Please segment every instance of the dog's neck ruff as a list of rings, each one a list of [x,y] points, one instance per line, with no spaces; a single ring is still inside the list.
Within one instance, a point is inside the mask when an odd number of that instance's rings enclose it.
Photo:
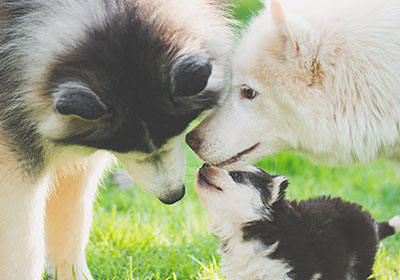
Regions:
[[[244,241],[241,236],[236,236],[221,246],[218,252],[220,253],[222,260],[222,273],[230,280],[242,280],[246,279],[251,280],[274,280],[278,279],[283,280],[291,280],[289,274],[292,270],[292,267],[284,261],[272,259],[268,257],[275,252],[279,244],[279,241],[270,246],[265,246],[260,240]]]

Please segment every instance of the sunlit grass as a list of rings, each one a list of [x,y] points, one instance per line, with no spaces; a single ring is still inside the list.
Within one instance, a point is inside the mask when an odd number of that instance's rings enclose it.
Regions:
[[[107,189],[101,189],[95,208],[95,218],[87,253],[90,268],[96,279],[118,280],[161,279],[224,279],[219,272],[219,256],[215,253],[219,243],[207,230],[207,216],[198,201],[193,188],[193,173],[202,164],[187,148],[188,168],[186,180],[187,194],[184,200],[173,206],[165,206],[154,197],[144,192],[137,187],[124,191],[112,186],[107,186]],[[288,176],[291,182],[287,192],[290,199],[304,199],[321,195],[331,195],[362,204],[378,220],[386,220],[400,213],[400,188],[396,182],[400,182],[400,175],[397,164],[381,161],[368,165],[338,168],[315,166],[308,161],[293,154],[285,153],[261,161],[257,164],[272,174],[280,174]],[[399,279],[400,249],[400,236],[388,238],[381,244],[375,269],[376,279],[389,280]]]

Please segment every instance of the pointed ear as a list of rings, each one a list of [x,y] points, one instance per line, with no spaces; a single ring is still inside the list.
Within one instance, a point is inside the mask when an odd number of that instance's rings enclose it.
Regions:
[[[273,185],[271,193],[271,205],[275,202],[285,197],[286,190],[289,184],[288,178],[284,176],[280,176],[275,175],[273,178],[272,183]]]
[[[285,17],[281,4],[276,0],[270,0],[270,10],[272,18],[275,24],[280,25],[282,24],[285,25]]]
[[[66,82],[58,87],[56,91],[53,95],[54,99],[53,104],[55,111],[62,115],[71,116],[76,116],[86,120],[97,120],[103,117],[109,113],[107,107],[93,91],[87,87],[78,83],[72,82]]]
[[[170,75],[170,89],[172,93],[176,96],[191,96],[196,95],[204,90],[208,82],[208,80],[212,72],[212,65],[209,56],[202,54],[197,55],[186,55],[179,58],[177,60],[172,67]]]
[[[269,50],[272,54],[277,56],[281,58],[290,51],[296,51],[296,45],[291,36],[289,32],[286,20],[284,11],[280,3],[276,0],[269,0],[270,4],[269,9],[272,21],[275,31],[275,35],[276,37],[269,46]],[[291,48],[288,50],[287,48]]]
[[[309,67],[317,58],[319,52],[320,36],[315,27],[301,17],[291,13],[286,13],[278,0],[270,0],[270,11],[271,17],[275,30],[275,38],[268,47],[270,52],[281,59],[293,58],[296,57],[300,59],[302,64]]]

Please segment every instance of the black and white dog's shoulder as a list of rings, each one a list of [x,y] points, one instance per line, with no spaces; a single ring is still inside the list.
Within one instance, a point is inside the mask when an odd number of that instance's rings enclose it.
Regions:
[[[396,216],[387,222],[376,223],[370,215],[357,204],[346,202],[338,198],[323,197],[299,202],[285,200],[285,192],[289,183],[285,176],[272,176],[260,169],[252,166],[239,171],[230,172],[205,165],[197,173],[196,190],[202,204],[207,210],[210,218],[211,230],[222,242],[220,253],[222,257],[223,269],[228,279],[269,280],[364,280],[371,276],[378,242],[400,230],[400,217]]]

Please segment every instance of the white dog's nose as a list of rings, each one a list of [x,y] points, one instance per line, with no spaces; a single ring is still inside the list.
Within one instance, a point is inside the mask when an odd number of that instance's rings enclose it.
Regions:
[[[197,151],[200,145],[200,139],[196,130],[194,129],[186,135],[186,142],[189,146],[194,152],[198,152]]]

